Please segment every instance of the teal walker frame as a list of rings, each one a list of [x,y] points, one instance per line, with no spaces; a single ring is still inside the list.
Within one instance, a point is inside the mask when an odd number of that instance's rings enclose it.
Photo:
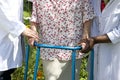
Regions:
[[[82,49],[81,46],[74,47],[64,46],[48,45],[49,44],[40,44],[36,42],[35,41],[34,46],[38,47],[37,48],[36,55],[36,60],[34,68],[34,75],[33,80],[36,80],[38,67],[40,55],[40,50],[41,48],[45,48],[58,49],[71,50],[72,50],[72,80],[75,80],[75,71],[76,57],[76,50],[78,50]],[[30,47],[28,44],[26,47],[26,58],[25,67],[24,80],[27,80],[28,64],[29,59],[29,55]],[[91,68],[91,74],[93,74],[93,65]],[[91,75],[90,78],[90,80],[93,80],[93,75]],[[92,57],[92,61],[90,62],[93,62],[93,58]],[[91,55],[93,56],[93,54]],[[92,64],[94,63],[90,63]]]

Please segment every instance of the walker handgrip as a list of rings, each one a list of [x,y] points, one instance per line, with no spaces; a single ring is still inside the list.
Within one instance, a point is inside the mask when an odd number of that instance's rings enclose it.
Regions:
[[[40,44],[36,42],[34,42],[34,46],[38,47],[47,48],[54,48],[59,49],[72,50],[79,50],[83,48],[80,46],[73,47],[63,46],[52,45],[46,44]]]

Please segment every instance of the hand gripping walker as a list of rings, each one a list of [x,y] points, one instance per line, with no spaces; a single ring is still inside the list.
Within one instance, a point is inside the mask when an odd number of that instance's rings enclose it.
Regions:
[[[80,46],[76,47],[60,46],[51,45],[45,44],[38,44],[36,41],[34,44],[37,48],[36,57],[36,61],[34,69],[34,75],[33,80],[36,80],[38,67],[40,55],[40,48],[49,48],[54,49],[52,48],[58,49],[71,50],[72,50],[72,80],[75,80],[75,70],[76,56],[76,50],[80,50],[82,48]],[[26,62],[25,69],[24,80],[27,80],[28,64],[29,56],[30,47],[31,46],[27,45],[26,50]]]

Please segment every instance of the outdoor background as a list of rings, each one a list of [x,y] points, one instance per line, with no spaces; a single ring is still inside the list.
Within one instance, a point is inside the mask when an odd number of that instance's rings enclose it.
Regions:
[[[34,48],[30,48],[29,63],[28,75],[28,79],[26,80],[33,80],[34,66],[36,54],[36,49]],[[24,17],[24,22],[28,27],[30,23],[29,22],[29,18],[31,14],[32,7],[32,3],[27,1],[28,0],[24,0],[24,15],[23,13]],[[87,80],[87,76],[88,74],[86,70],[87,70],[87,61],[88,57],[86,57],[82,59],[82,61],[80,73],[80,80]],[[12,76],[12,80],[24,80],[24,71],[25,65],[24,62],[22,67],[17,69],[13,74]],[[42,69],[42,64],[40,60],[39,67],[39,68],[37,76],[37,80],[44,80],[43,70]],[[27,40],[25,37],[25,42],[27,46]]]

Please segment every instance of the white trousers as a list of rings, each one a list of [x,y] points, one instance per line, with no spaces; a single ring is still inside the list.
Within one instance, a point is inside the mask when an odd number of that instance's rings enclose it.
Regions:
[[[71,60],[69,61],[61,61],[55,58],[55,59],[51,61],[49,60],[42,60],[43,62],[42,61],[43,65],[43,69],[45,77],[45,80],[71,80],[72,76],[71,73],[72,75],[71,70],[72,72],[72,68],[71,64],[72,64]],[[81,59],[77,59],[79,60],[76,60],[76,74],[75,72],[76,77],[75,75],[76,80],[79,80],[80,76],[79,78],[80,74],[80,69]]]

